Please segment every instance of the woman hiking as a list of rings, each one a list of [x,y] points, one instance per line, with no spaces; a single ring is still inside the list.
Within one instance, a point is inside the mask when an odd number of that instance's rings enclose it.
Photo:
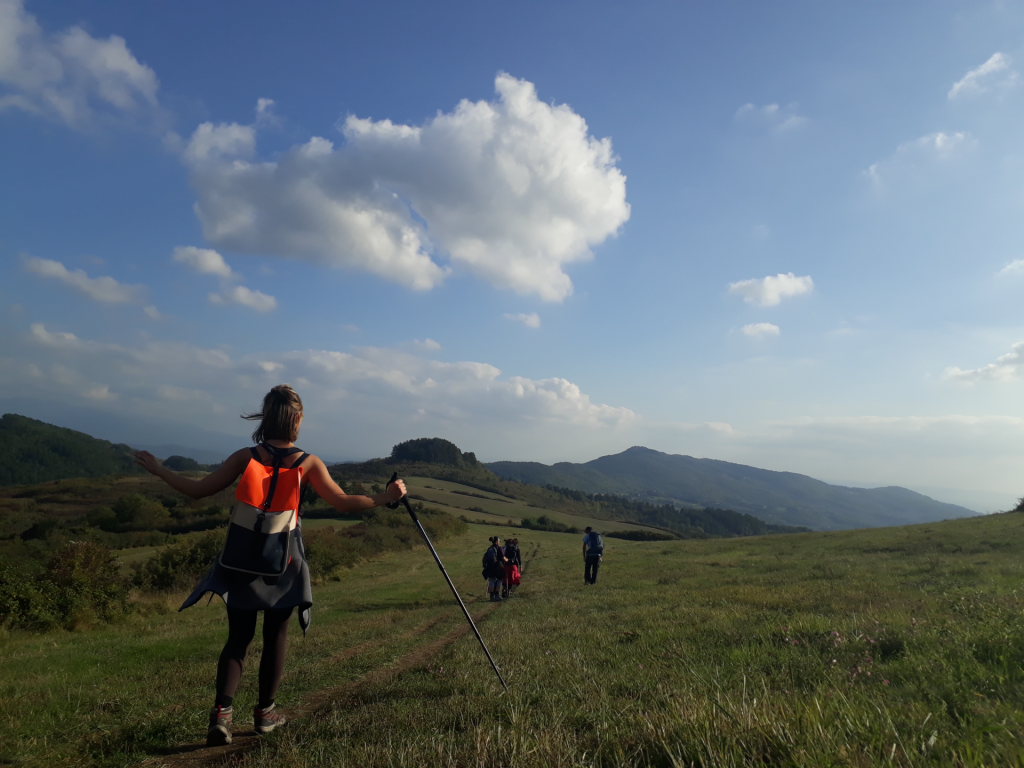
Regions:
[[[304,634],[309,624],[312,601],[309,570],[306,564],[299,520],[301,494],[308,483],[322,499],[341,512],[363,511],[398,500],[407,492],[401,479],[389,485],[385,493],[369,496],[347,495],[333,480],[322,460],[294,446],[304,414],[300,397],[289,385],[278,385],[266,395],[260,412],[241,416],[259,423],[251,437],[256,446],[235,451],[221,466],[200,480],[185,478],[165,468],[150,452],[136,451],[134,461],[181,493],[196,499],[220,492],[242,477],[235,492],[236,501],[223,551],[179,610],[192,606],[207,593],[217,594],[225,601],[228,619],[228,637],[217,666],[215,702],[208,721],[207,746],[230,744],[234,695],[241,677],[246,653],[255,633],[258,612],[263,611],[263,648],[259,668],[259,698],[254,714],[254,731],[263,735],[286,723],[285,717],[275,709],[275,695],[283,673],[288,623],[296,608]]]
[[[499,537],[495,536],[489,539],[490,545],[483,558],[483,577],[488,581],[488,590],[491,602],[503,600],[499,591],[505,576],[505,555],[500,543]]]
[[[504,566],[505,571],[502,592],[502,598],[511,597],[516,587],[520,584],[522,562],[517,538],[506,539],[506,544],[504,549],[504,553],[506,560]]]

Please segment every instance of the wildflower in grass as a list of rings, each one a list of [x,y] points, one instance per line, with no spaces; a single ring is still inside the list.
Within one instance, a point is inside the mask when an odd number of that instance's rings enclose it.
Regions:
[[[891,682],[887,679],[883,680],[883,682],[884,685],[889,685],[890,683]]]

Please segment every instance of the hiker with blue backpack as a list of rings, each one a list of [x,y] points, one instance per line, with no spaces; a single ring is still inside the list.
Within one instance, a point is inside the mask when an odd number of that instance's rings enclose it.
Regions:
[[[211,747],[232,743],[233,698],[241,678],[245,656],[254,637],[259,612],[263,612],[263,647],[259,668],[258,702],[254,712],[254,729],[257,734],[267,733],[287,722],[275,706],[275,696],[283,673],[288,624],[296,608],[303,633],[309,625],[312,602],[310,578],[301,537],[301,497],[308,484],[320,497],[338,511],[359,512],[399,501],[406,493],[405,483],[396,478],[381,495],[347,495],[332,479],[323,461],[294,446],[304,414],[301,399],[289,385],[277,385],[265,396],[261,410],[242,418],[260,421],[251,438],[257,446],[236,451],[215,470],[198,481],[173,473],[149,452],[136,451],[134,461],[178,491],[197,500],[217,493],[239,481],[224,547],[207,574],[178,610],[194,605],[207,593],[219,594],[227,606],[228,636],[217,666],[215,703],[210,715],[206,744]]]
[[[585,561],[585,566],[584,585],[590,585],[596,584],[598,570],[600,566],[603,554],[603,539],[600,533],[587,526],[585,532],[583,543],[583,553]]]

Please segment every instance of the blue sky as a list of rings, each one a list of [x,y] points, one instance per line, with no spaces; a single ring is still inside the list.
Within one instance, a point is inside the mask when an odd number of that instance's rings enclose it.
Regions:
[[[1024,284],[1024,6],[1018,3],[445,3],[333,4],[0,2],[0,407],[120,440],[226,450],[247,434],[238,412],[255,408],[267,387],[285,380],[300,389],[309,414],[301,443],[331,459],[384,455],[397,440],[440,435],[487,460],[583,461],[635,445],[800,472],[838,483],[907,486],[985,510],[1008,506],[1022,492],[1024,331],[1017,299]]]

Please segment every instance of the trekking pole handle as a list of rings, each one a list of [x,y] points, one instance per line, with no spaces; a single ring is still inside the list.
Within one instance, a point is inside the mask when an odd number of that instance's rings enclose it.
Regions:
[[[418,518],[413,509],[407,497],[408,496],[403,496],[399,501],[388,503],[386,507],[393,510],[397,509],[400,504],[404,505],[414,522],[418,522]],[[396,471],[386,485],[385,490],[398,479],[398,474]]]

